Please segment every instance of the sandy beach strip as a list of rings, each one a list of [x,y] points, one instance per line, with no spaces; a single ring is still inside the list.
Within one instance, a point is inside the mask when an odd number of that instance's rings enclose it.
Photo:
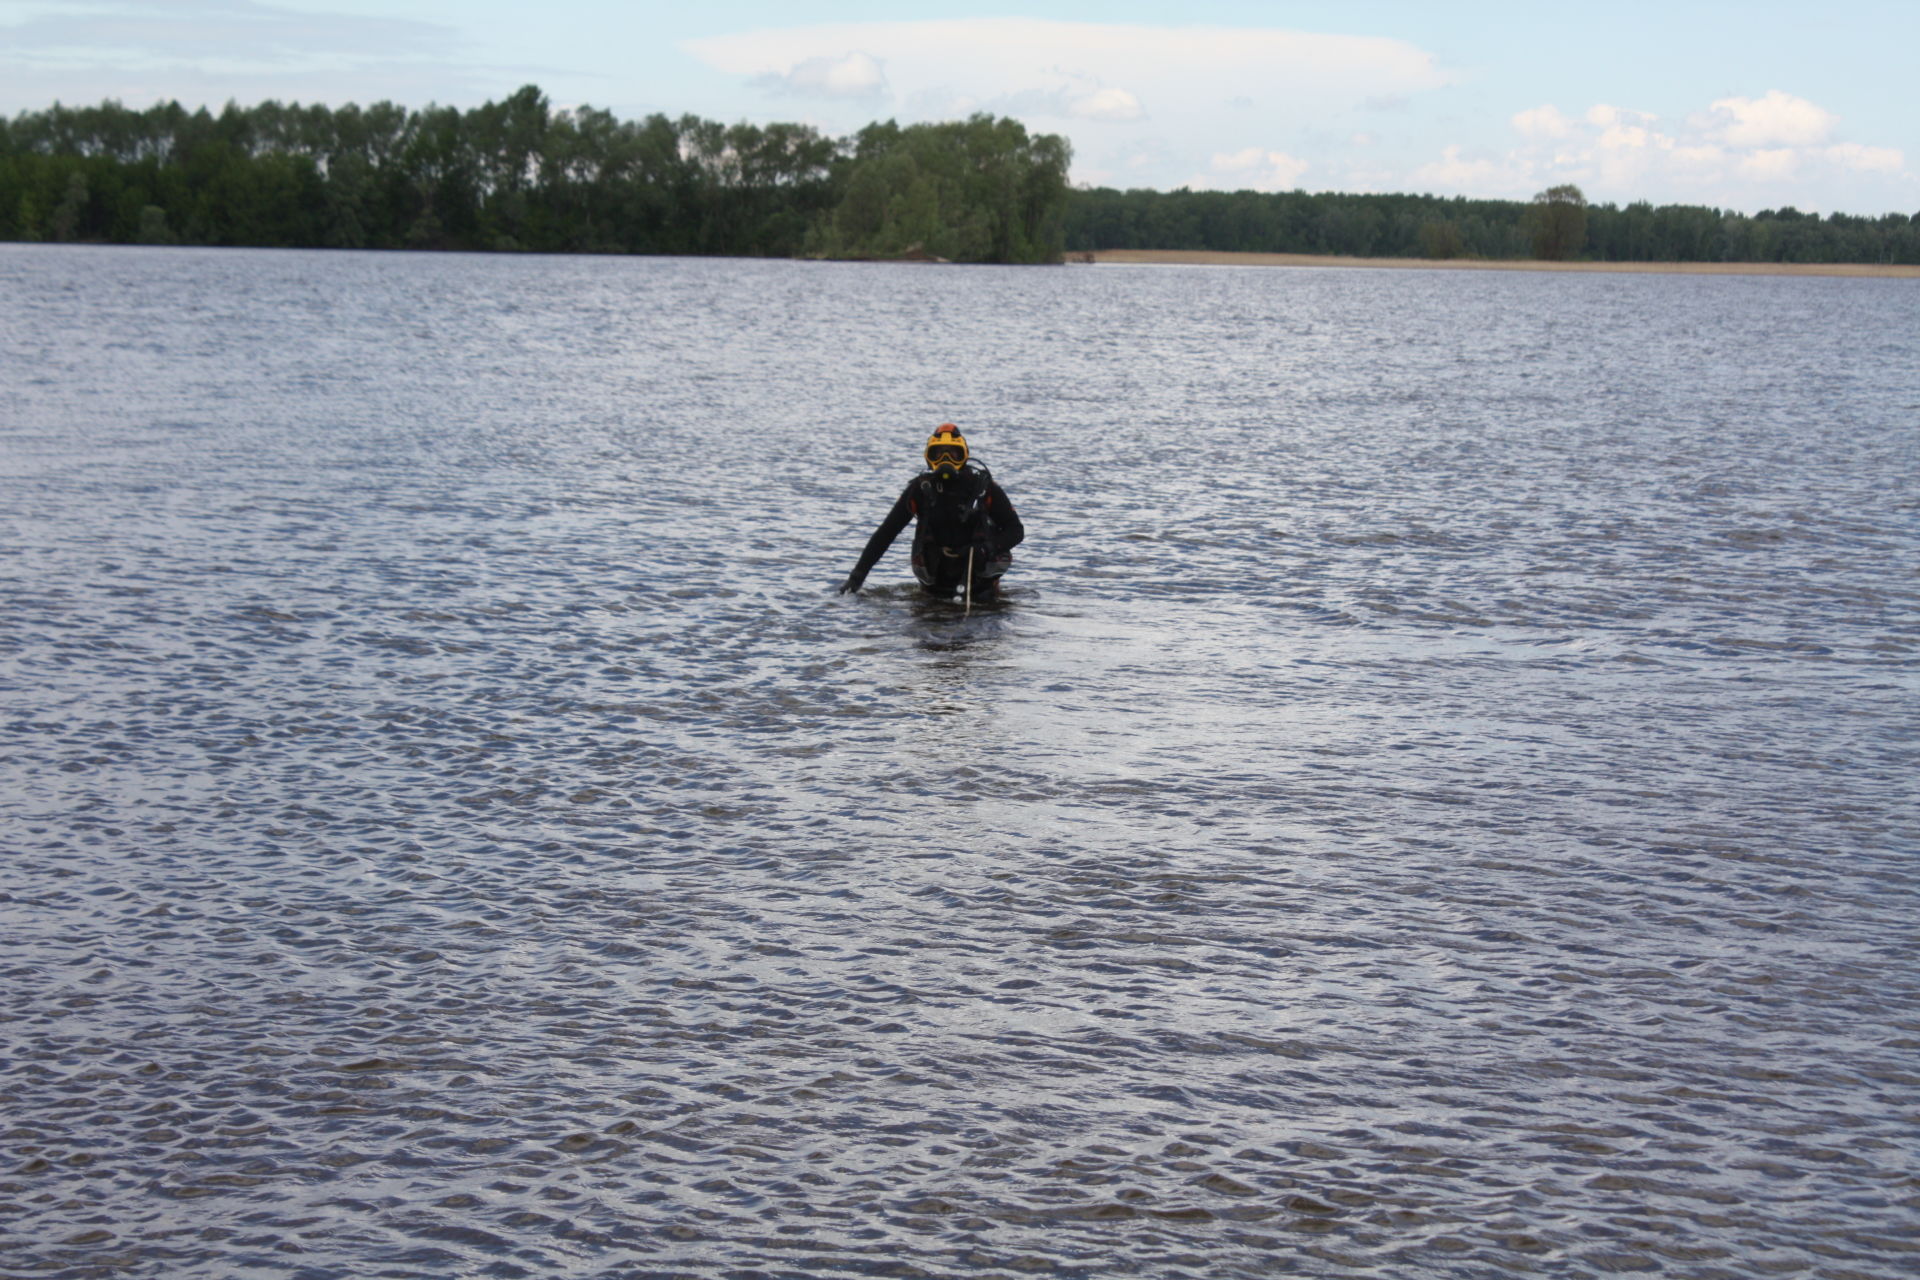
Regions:
[[[1920,279],[1920,265],[1660,262],[1551,262],[1535,260],[1376,258],[1310,254],[1121,249],[1071,252],[1066,255],[1067,263],[1377,268],[1443,270],[1502,270],[1733,275],[1782,275]]]

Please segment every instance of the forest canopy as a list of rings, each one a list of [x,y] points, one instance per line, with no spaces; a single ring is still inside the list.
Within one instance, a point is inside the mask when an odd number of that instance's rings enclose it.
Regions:
[[[1528,202],[1417,195],[1128,190],[1076,190],[1068,207],[1067,246],[1069,254],[1099,249],[1168,249],[1450,259],[1526,260],[1541,257],[1602,262],[1747,262],[1920,264],[1920,215],[1893,213],[1878,218],[1802,213],[1790,207],[1748,215],[1699,206],[1586,204],[1575,187],[1550,200],[1546,192]]]
[[[533,85],[478,108],[261,104],[191,112],[171,101],[145,109],[57,106],[0,120],[0,239],[122,243],[860,258],[926,258],[965,262],[1038,263],[1099,249],[1184,249],[1405,257],[1670,262],[1920,263],[1920,215],[1822,216],[1785,208],[1750,215],[1699,206],[1589,203],[1576,186],[1553,187],[1528,202],[1420,195],[1072,189],[1068,140],[989,115],[938,124],[877,123],[839,140],[803,124],[723,124],[690,116],[621,120],[598,108],[558,109]]]
[[[135,111],[112,102],[89,108],[54,107],[0,122],[0,239],[225,245],[767,256],[932,256],[971,262],[1059,261],[1070,152],[1064,138],[1030,135],[1018,121],[981,115],[948,125],[872,125],[850,140],[835,140],[801,124],[723,124],[690,116],[623,121],[592,107],[556,111],[538,87],[472,109],[261,104],[190,113],[175,102]]]

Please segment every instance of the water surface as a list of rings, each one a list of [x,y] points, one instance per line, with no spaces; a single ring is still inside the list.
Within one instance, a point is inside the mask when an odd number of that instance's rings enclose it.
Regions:
[[[1917,291],[1909,281],[1097,266],[1048,269],[0,246],[0,1275],[41,1277],[840,1276],[1907,1276],[1920,1255],[1920,875]],[[960,422],[1028,524],[1005,603],[971,613],[918,597],[899,546],[855,598],[832,594],[938,421]]]

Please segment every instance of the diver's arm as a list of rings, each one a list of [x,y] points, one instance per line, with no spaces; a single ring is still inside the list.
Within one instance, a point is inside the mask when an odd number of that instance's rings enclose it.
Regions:
[[[1024,526],[1009,498],[996,482],[989,481],[988,490],[989,513],[994,532],[995,552],[1009,551],[1024,540]]]
[[[900,532],[913,519],[914,513],[911,497],[912,481],[907,487],[869,540],[853,570],[839,589],[841,594],[858,590],[874,565],[889,547]]]

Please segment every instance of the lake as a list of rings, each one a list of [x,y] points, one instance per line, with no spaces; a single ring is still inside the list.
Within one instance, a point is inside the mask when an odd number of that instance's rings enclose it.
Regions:
[[[0,245],[0,1273],[36,1277],[595,1277],[1908,1276],[1920,1249],[1920,291],[1906,280],[1121,266],[1025,268]],[[958,422],[1027,524],[1003,601],[972,609],[921,597],[899,543],[855,596],[836,588],[942,421]]]

